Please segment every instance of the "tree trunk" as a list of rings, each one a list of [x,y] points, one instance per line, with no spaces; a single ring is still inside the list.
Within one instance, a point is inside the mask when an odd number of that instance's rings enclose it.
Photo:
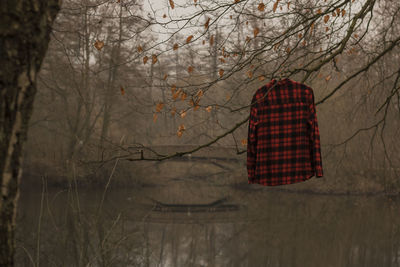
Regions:
[[[0,208],[0,266],[13,266],[15,247],[14,235],[17,205],[19,194],[19,183],[22,172],[23,147],[27,137],[28,122],[31,116],[33,103],[36,91],[36,78],[49,43],[51,26],[59,10],[60,4],[58,0],[1,0],[0,5],[0,127],[0,183],[1,187]]]

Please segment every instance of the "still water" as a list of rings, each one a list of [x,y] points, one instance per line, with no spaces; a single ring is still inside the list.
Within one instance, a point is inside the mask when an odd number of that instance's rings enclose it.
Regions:
[[[281,192],[265,187],[244,184],[237,186],[226,184],[215,185],[201,179],[186,180],[171,180],[163,184],[130,189],[91,190],[72,187],[68,190],[49,189],[43,194],[39,192],[22,192],[19,202],[17,241],[17,266],[208,266],[226,266],[321,267],[369,266],[378,267],[400,266],[400,202],[398,197],[329,195]]]

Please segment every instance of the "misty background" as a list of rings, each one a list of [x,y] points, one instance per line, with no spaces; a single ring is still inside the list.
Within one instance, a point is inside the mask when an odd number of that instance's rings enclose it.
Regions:
[[[400,143],[398,138],[400,126],[400,3],[395,1],[326,0],[322,1],[174,0],[157,1],[127,0],[64,0],[57,18],[52,26],[51,40],[37,80],[37,91],[25,151],[19,219],[21,226],[17,241],[21,266],[91,266],[322,266],[329,260],[332,266],[400,266],[399,203],[394,196],[400,192]],[[289,78],[310,86],[314,92],[320,137],[324,177],[296,184],[268,188],[247,184],[246,155],[250,102],[256,90],[271,80]]]
[[[138,182],[135,172],[140,170],[142,162],[125,161],[129,159],[140,159],[140,148],[151,158],[163,158],[149,150],[153,146],[174,146],[164,152],[168,155],[189,150],[216,140],[220,135],[227,134],[210,145],[232,149],[240,157],[246,151],[247,123],[242,122],[249,114],[249,105],[254,92],[273,78],[288,77],[307,84],[314,90],[321,141],[325,178],[314,187],[343,191],[366,191],[399,190],[399,143],[396,137],[399,127],[399,57],[398,48],[393,41],[399,33],[396,3],[383,1],[372,4],[351,1],[315,3],[311,1],[279,2],[274,13],[274,2],[262,4],[249,2],[231,3],[176,1],[173,9],[168,2],[114,1],[65,1],[53,27],[49,48],[38,79],[38,92],[31,121],[25,162],[27,179],[44,175],[52,178],[47,181],[56,184],[65,181],[74,164],[77,175],[82,182],[104,183],[103,172],[107,178],[115,159],[121,159],[113,183],[123,180],[133,186]],[[247,181],[243,172],[242,183]],[[241,164],[237,171],[244,171]],[[232,131],[238,122],[242,124]]]

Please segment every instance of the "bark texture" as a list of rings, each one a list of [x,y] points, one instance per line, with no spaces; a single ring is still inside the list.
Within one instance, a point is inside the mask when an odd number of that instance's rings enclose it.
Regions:
[[[36,78],[49,43],[51,26],[60,8],[60,0],[1,0],[0,5],[0,183],[1,187],[0,208],[0,266],[14,266],[15,241],[14,237],[17,206],[19,194],[19,185],[22,172],[23,149],[27,136],[28,123],[31,116],[33,103],[36,91]]]

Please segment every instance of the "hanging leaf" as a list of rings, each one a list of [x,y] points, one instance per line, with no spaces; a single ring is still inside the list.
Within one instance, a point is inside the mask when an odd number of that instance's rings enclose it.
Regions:
[[[313,22],[310,27],[310,34],[311,36],[315,25],[314,22]],[[304,39],[304,41],[305,41],[305,40]]]
[[[198,110],[200,106],[196,104],[194,108],[193,109],[194,111]]]
[[[94,44],[95,48],[100,51],[104,46],[104,42],[102,41],[97,40]]]
[[[265,80],[265,76],[262,75],[257,78],[261,81]]]
[[[257,26],[256,28],[254,28],[253,32],[255,38],[257,36],[259,32],[259,28]]]
[[[168,16],[165,14],[163,14],[163,18],[166,18]]]
[[[331,79],[331,75],[329,75],[324,79],[327,81],[329,81]]]
[[[204,39],[202,42],[203,46],[204,45],[206,41]]]
[[[176,89],[176,85],[174,83],[171,88],[172,95],[173,93],[174,95],[174,93]]]
[[[213,34],[210,38],[210,46],[212,46],[214,41],[214,36]]]
[[[210,19],[209,17],[204,25],[204,26],[206,30],[209,26]]]
[[[186,111],[182,111],[180,115],[182,119],[183,118],[186,116]]]
[[[226,63],[225,59],[223,58],[219,58],[219,59],[222,63]]]
[[[193,35],[191,35],[187,37],[186,42],[187,43],[189,43],[193,37]]]
[[[242,145],[245,146],[247,145],[247,139],[242,139],[241,142]]]
[[[327,23],[329,20],[330,16],[329,15],[325,15],[324,18],[324,23]]]
[[[181,124],[180,126],[179,124],[178,130],[180,131],[184,131],[186,129],[184,125],[185,124]]]
[[[185,92],[182,92],[181,96],[181,100],[184,101],[186,99],[187,95]]]
[[[258,6],[258,10],[260,11],[264,11],[265,9],[265,4],[264,3],[260,3]]]
[[[148,57],[146,56],[144,57],[143,58],[143,64],[146,64],[148,60]]]
[[[160,102],[156,105],[156,112],[160,112],[162,109],[164,105],[164,103]]]
[[[322,12],[321,8],[317,10],[317,14],[321,14]]]
[[[287,5],[287,9],[291,8],[290,7],[291,2],[288,2]]]
[[[342,16],[343,17],[344,17],[346,13],[346,10],[344,9],[343,8],[341,12]]]
[[[179,46],[176,42],[173,47],[173,50],[177,50]]]
[[[124,95],[125,93],[125,91],[123,87],[121,85],[120,89],[121,95]]]
[[[178,128],[177,134],[179,138],[180,137],[181,137],[186,128],[185,128],[184,124],[181,124]]]
[[[137,48],[137,50],[140,54],[143,50],[142,45],[141,47],[140,44]]]
[[[193,66],[189,66],[188,69],[189,74],[190,73],[193,72],[194,67]]]
[[[178,128],[178,132],[184,133],[182,132],[186,129],[185,128],[184,124],[181,124]]]
[[[221,69],[219,71],[219,76],[222,77],[224,73],[224,71],[225,70]]]
[[[337,15],[339,16],[341,14],[341,10],[342,9],[338,8],[336,10]]]
[[[196,97],[200,98],[201,97],[203,96],[203,90],[201,89],[200,88],[196,95]]]
[[[173,94],[173,99],[176,100],[179,96],[180,92],[181,94],[181,89],[180,89]]]
[[[208,106],[206,109],[206,111],[210,113],[212,109],[212,106]]]
[[[155,123],[157,119],[157,115],[155,112],[153,115],[153,122]]]
[[[155,64],[157,61],[157,55],[153,54],[152,57],[152,64]]]
[[[278,6],[279,0],[278,0],[274,3],[273,8],[273,9],[274,14]]]
[[[163,80],[166,80],[168,76],[168,74],[165,74]]]
[[[173,107],[171,111],[171,114],[173,117],[176,113],[176,107]]]
[[[174,8],[174,4],[173,0],[169,0],[170,5],[173,10]]]
[[[329,31],[329,27],[327,27],[325,29],[327,33]]]

